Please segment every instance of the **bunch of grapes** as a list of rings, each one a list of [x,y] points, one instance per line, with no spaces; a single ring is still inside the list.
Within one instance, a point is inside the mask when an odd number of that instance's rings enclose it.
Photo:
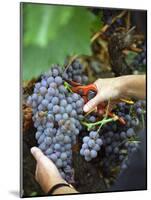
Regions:
[[[137,54],[132,63],[133,68],[137,70],[138,71],[145,71],[144,67],[145,69],[146,67],[147,62],[146,59],[146,43],[145,41],[141,47],[140,47],[142,50],[142,52],[138,54]]]
[[[86,84],[88,81],[88,77],[85,75],[84,75],[83,71],[84,73],[84,67],[77,58],[76,60],[75,60],[68,66],[67,67],[63,75],[64,78],[69,80],[77,82],[82,84]]]
[[[109,36],[114,33],[115,29],[119,27],[123,27],[125,26],[125,22],[123,18],[119,18],[113,23],[112,24],[112,19],[116,16],[122,11],[120,10],[104,9],[102,12],[102,17],[105,25],[106,24],[110,25],[110,26],[106,33],[104,34],[107,36]]]
[[[102,12],[102,16],[104,23],[110,25],[112,21],[113,18],[118,15],[121,11],[122,10],[118,10],[114,9],[116,10],[110,9],[104,9]],[[122,19],[118,19],[116,23],[116,24],[120,25],[119,26],[123,24],[123,23]]]
[[[113,112],[120,117],[122,117],[126,124],[123,124],[118,121],[112,121],[102,126],[101,129],[99,127],[95,126],[91,128],[89,134],[88,134],[87,130],[83,128],[83,132],[85,136],[81,140],[82,144],[81,145],[80,155],[84,157],[87,162],[93,162],[93,158],[97,158],[97,162],[99,162],[101,167],[101,172],[104,178],[107,178],[109,181],[113,176],[113,172],[116,172],[116,175],[120,173],[124,170],[129,167],[129,159],[132,154],[137,151],[139,147],[141,142],[137,134],[139,129],[145,128],[145,124],[146,118],[145,120],[146,102],[144,101],[140,100],[132,104],[128,104],[123,102],[119,103],[114,107]],[[89,115],[85,116],[84,120],[90,125],[96,124],[96,122],[100,122],[98,121],[103,119],[99,114],[95,112],[91,112]]]
[[[72,145],[76,143],[76,137],[79,133],[82,127],[80,121],[83,117],[83,112],[82,108],[84,104],[84,100],[76,93],[71,93],[66,89],[64,85],[64,81],[62,77],[63,72],[60,66],[53,66],[49,72],[41,76],[41,81],[36,83],[34,90],[32,95],[28,97],[27,103],[32,107],[34,125],[37,130],[35,136],[37,140],[39,148],[44,152],[44,154],[54,162],[58,168],[63,178],[69,181],[72,179],[73,171],[71,166],[72,154]]]
[[[100,150],[103,143],[101,137],[100,139],[97,131],[92,131],[88,134],[90,135],[88,136],[83,137],[83,142],[82,147],[80,151],[80,154],[85,157],[83,158],[87,161],[93,160],[92,159],[97,157],[98,153],[96,153]]]
[[[118,166],[119,166],[121,172],[122,171],[128,167],[129,161],[129,155],[133,153],[134,152],[136,152],[139,147],[140,142],[137,134],[137,130],[141,128],[144,128],[145,114],[145,101],[136,101],[136,103],[132,105],[129,105],[125,103],[119,103],[114,111],[116,114],[124,119],[126,123],[125,125],[116,122],[112,122],[108,124],[107,124],[102,128],[100,133],[103,144],[102,148],[103,150],[103,154],[101,154],[101,161],[102,167],[104,174],[111,176],[110,175],[112,170]]]

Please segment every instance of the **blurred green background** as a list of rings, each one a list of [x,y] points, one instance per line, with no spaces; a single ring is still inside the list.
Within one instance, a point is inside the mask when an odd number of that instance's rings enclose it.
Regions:
[[[82,7],[60,6],[40,4],[21,3],[21,32],[22,50],[21,48],[22,56],[22,60],[23,80],[29,80],[34,77],[36,77],[45,71],[47,71],[51,64],[64,64],[66,56],[79,55],[91,55],[90,40],[93,33],[100,29],[101,24],[100,19],[93,14],[88,8]]]

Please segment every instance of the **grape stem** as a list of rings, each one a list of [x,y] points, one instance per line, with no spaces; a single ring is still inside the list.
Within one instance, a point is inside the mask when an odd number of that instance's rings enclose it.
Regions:
[[[73,93],[71,89],[71,87],[65,80],[64,85],[64,87],[72,93]]]
[[[88,130],[89,130],[98,125],[100,125],[99,129],[104,125],[107,123],[112,122],[110,121],[115,121],[115,119],[114,118],[110,118],[106,119],[106,116],[103,120],[95,122],[96,123],[92,123],[82,122],[83,125],[87,126]]]
[[[132,105],[130,105],[129,116],[132,112],[132,108],[133,109]]]
[[[100,125],[97,131],[98,132],[99,132],[102,126],[110,122],[118,120],[119,119],[115,117],[113,118],[107,118],[109,110],[110,100],[111,99],[109,99],[106,110],[105,117],[100,121],[99,121],[92,123],[82,122],[83,125],[87,126],[88,130],[88,131],[94,127],[98,125]]]
[[[143,121],[145,121],[144,116],[144,114],[141,114],[142,121],[142,125],[143,129],[145,126],[145,122]]]
[[[73,61],[79,57],[77,54],[73,56],[72,56],[69,61],[67,65],[66,64],[64,72],[68,71],[67,70],[73,62]]]
[[[105,117],[104,117],[102,121],[108,120],[107,119],[108,114],[109,110],[110,100],[109,98],[108,103],[106,109]],[[98,131],[97,129],[98,134],[101,128],[104,124],[103,122],[98,129]],[[115,122],[115,117],[114,120]],[[108,123],[107,121],[106,123]],[[112,117],[112,119],[113,119],[113,118]]]

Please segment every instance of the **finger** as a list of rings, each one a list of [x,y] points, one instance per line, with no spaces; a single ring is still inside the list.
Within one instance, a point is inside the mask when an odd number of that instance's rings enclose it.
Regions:
[[[37,182],[38,180],[38,164],[37,164],[35,172],[35,178]]]
[[[96,95],[96,96],[85,104],[83,108],[84,112],[88,112],[94,108],[100,103],[100,99],[99,95]]]
[[[39,161],[43,156],[44,158],[44,155],[40,149],[36,147],[32,147],[31,150],[31,152],[34,157],[36,161]]]

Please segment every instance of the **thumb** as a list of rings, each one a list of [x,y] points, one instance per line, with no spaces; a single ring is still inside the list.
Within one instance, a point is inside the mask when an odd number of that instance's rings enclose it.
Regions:
[[[100,98],[98,94],[96,96],[85,104],[83,108],[84,112],[88,112],[97,106],[100,102]]]
[[[32,147],[31,149],[31,153],[37,162],[38,161],[44,156],[44,155],[40,149],[36,147]]]

